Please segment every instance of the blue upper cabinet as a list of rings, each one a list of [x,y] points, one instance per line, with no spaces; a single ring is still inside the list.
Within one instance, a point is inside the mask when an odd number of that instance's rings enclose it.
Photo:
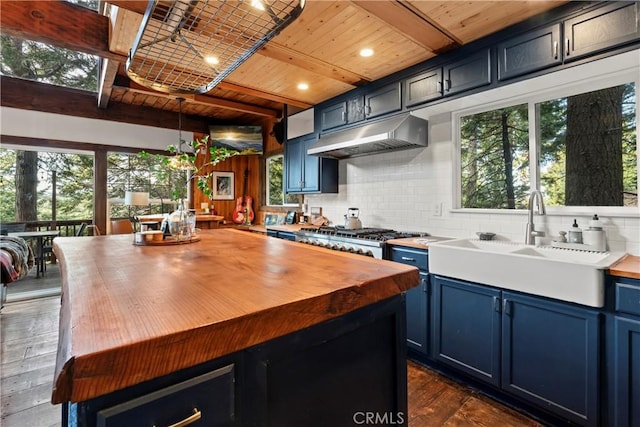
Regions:
[[[466,56],[464,58],[446,65],[443,68],[443,86],[444,96],[448,96],[479,87],[491,84],[491,78],[490,55],[490,49],[483,49],[474,54]]]
[[[564,50],[565,62],[590,55],[636,40],[640,37],[640,2],[612,2],[593,11],[565,21],[564,26],[565,39]]]
[[[498,58],[498,79],[503,80],[562,63],[562,53],[561,24],[554,24],[522,35],[498,44],[497,48]]]
[[[442,67],[436,68],[409,78],[404,82],[405,92],[405,106],[410,107],[432,100],[439,98],[443,95]]]
[[[505,80],[601,52],[637,40],[640,36],[640,15],[638,2],[612,2],[596,9],[560,23],[549,25],[500,42],[497,46],[498,80]]]
[[[320,129],[323,131],[332,129],[337,127],[342,126],[347,124],[347,103],[348,102],[344,101],[322,108],[320,114]]]
[[[338,164],[337,160],[307,155],[307,150],[316,140],[316,134],[311,134],[287,140],[285,146],[285,168],[286,192],[303,194],[310,193],[338,193]]]
[[[401,110],[402,106],[402,99],[401,82],[395,82],[365,94],[365,115],[367,119],[370,119]]]

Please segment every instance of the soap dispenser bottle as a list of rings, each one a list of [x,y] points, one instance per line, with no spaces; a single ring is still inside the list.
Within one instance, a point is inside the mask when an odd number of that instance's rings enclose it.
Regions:
[[[568,242],[571,243],[577,243],[582,244],[583,242],[582,230],[579,227],[575,218],[574,222],[571,228],[568,233]]]
[[[606,251],[606,238],[605,233],[603,229],[602,223],[599,219],[597,213],[589,223],[589,228],[583,231],[583,238],[584,244],[589,245],[592,250],[601,252]]]

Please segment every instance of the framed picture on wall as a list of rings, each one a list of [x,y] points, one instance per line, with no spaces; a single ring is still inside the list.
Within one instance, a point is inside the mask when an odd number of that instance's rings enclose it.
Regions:
[[[234,172],[212,172],[212,180],[213,200],[234,200]]]

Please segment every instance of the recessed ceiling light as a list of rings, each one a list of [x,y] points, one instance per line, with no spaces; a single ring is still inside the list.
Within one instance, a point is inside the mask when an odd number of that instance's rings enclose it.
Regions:
[[[205,60],[208,64],[215,65],[216,65],[219,63],[219,59],[217,57],[213,56],[207,56],[206,55]]]
[[[251,6],[259,10],[264,11],[265,9],[265,7],[262,1],[260,0],[252,0],[251,2]]]
[[[373,49],[369,48],[364,48],[360,50],[360,56],[364,57],[368,57],[373,56],[374,52]]]
[[[308,90],[309,86],[307,83],[299,83],[297,86],[298,89],[301,90]]]

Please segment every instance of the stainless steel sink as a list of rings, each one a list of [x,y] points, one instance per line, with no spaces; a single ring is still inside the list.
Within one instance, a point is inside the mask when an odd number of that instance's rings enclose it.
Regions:
[[[595,307],[602,307],[604,303],[605,270],[626,254],[619,252],[595,252],[540,246],[525,245],[513,242],[491,241],[482,241],[474,239],[457,239],[429,244],[429,269],[431,273],[493,286]]]

